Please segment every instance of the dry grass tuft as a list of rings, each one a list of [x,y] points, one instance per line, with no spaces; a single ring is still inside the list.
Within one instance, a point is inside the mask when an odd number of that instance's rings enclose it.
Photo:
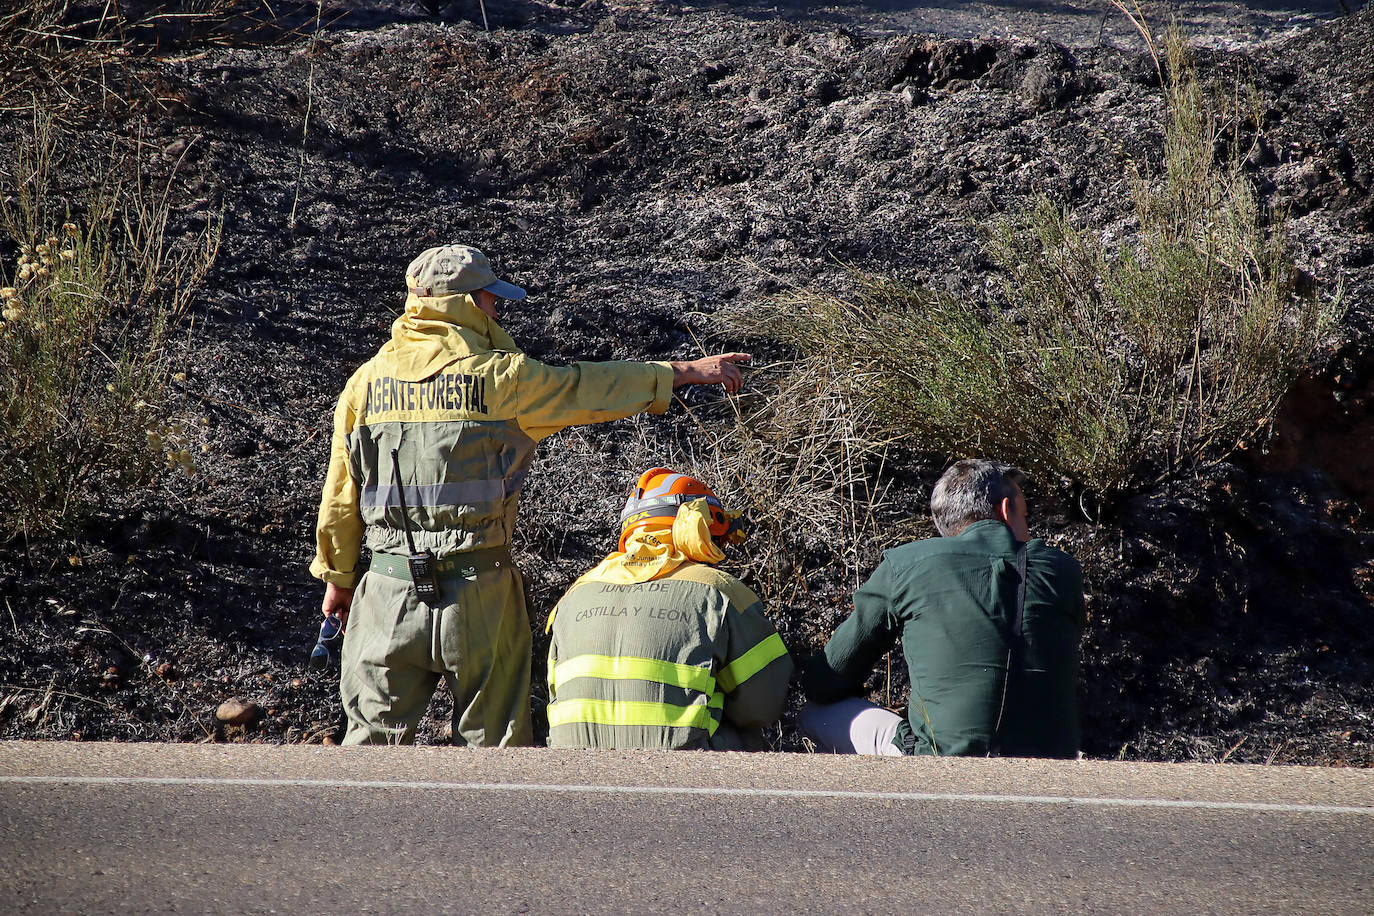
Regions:
[[[0,169],[0,225],[20,253],[12,271],[0,263],[0,296],[5,300],[0,329],[0,507],[0,538],[60,533],[101,500],[103,490],[145,483],[162,464],[193,470],[184,430],[167,420],[163,404],[171,373],[170,336],[212,264],[220,241],[217,221],[188,243],[172,243],[166,231],[170,210],[168,193],[121,180],[118,157],[86,198],[66,199],[56,189],[63,185],[58,135],[49,114],[34,110],[31,130],[10,168]]]
[[[888,510],[885,488],[877,483],[886,459],[886,448],[862,432],[873,425],[864,412],[872,408],[847,390],[827,384],[827,373],[778,370],[772,382],[761,386],[773,396],[730,399],[728,414],[709,418],[694,410],[691,415],[699,433],[689,444],[683,469],[711,485],[728,507],[745,510],[753,528],[737,552],[747,577],[767,603],[785,606],[795,603],[811,582],[830,581],[856,588],[873,563],[872,551],[897,538],[881,529]]]

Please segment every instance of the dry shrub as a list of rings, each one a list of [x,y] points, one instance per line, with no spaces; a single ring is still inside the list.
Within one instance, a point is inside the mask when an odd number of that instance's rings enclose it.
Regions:
[[[880,529],[887,513],[886,490],[876,483],[886,458],[886,447],[861,432],[873,425],[864,414],[872,406],[829,383],[834,366],[825,371],[784,371],[758,387],[772,396],[729,399],[730,413],[710,419],[697,409],[690,414],[700,433],[689,441],[682,463],[685,471],[710,484],[728,508],[745,510],[751,526],[749,537],[733,554],[762,598],[771,605],[793,605],[811,582],[829,581],[856,588],[873,565],[872,550],[900,536]]]
[[[146,482],[162,464],[191,468],[180,430],[166,420],[162,406],[170,372],[169,335],[212,264],[220,238],[217,221],[188,242],[173,245],[165,232],[170,210],[167,194],[122,180],[117,155],[102,180],[81,200],[64,199],[56,192],[62,169],[53,122],[35,109],[31,127],[10,168],[0,169],[0,225],[21,253],[13,271],[0,263],[0,284],[4,307],[0,330],[0,538],[61,532],[102,499],[102,491]]]
[[[1137,234],[1114,249],[1096,232],[1075,227],[1068,213],[1044,199],[1021,215],[1000,221],[988,232],[987,249],[1000,269],[1000,295],[977,303],[879,278],[855,275],[855,292],[847,297],[804,289],[782,296],[770,314],[734,320],[737,327],[788,343],[800,354],[796,372],[844,392],[874,421],[863,430],[868,439],[898,438],[943,454],[996,456],[1106,502],[1224,458],[1241,443],[1264,434],[1281,398],[1335,330],[1341,314],[1338,294],[1324,298],[1301,284],[1284,232],[1284,214],[1260,203],[1242,169],[1244,152],[1226,139],[1258,127],[1242,94],[1219,107],[1199,83],[1184,45],[1175,32],[1167,46],[1167,120],[1161,177],[1134,177]]]
[[[0,111],[27,108],[33,98],[61,94],[70,97],[68,86],[98,64],[102,56],[113,51],[113,42],[110,38],[82,39],[66,21],[70,0],[35,0],[31,2],[16,4],[7,12],[0,12],[0,72],[5,75],[0,81]]]

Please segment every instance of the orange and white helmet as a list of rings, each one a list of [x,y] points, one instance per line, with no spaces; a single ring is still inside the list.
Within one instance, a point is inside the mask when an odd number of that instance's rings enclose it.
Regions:
[[[697,499],[706,498],[710,521],[708,529],[714,539],[723,538],[731,528],[731,521],[720,500],[710,488],[695,478],[662,467],[651,469],[640,476],[626,503],[621,515],[622,532],[619,549],[624,550],[628,538],[633,532],[654,520],[666,520],[670,525],[680,506]]]

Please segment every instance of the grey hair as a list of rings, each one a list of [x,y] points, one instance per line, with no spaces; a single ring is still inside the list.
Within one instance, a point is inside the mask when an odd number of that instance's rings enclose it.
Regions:
[[[1017,488],[1024,479],[1024,474],[1014,466],[986,459],[965,459],[956,462],[943,474],[932,490],[931,499],[931,512],[937,529],[942,536],[951,537],[959,535],[970,525],[978,521],[998,518],[997,512],[1003,499],[1014,499]]]

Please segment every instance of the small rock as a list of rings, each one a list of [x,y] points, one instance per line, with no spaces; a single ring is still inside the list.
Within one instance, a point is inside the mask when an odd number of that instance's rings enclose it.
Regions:
[[[901,99],[908,107],[915,108],[925,104],[929,99],[929,94],[923,89],[917,87],[910,84],[905,84],[898,94]]]
[[[235,698],[222,702],[215,712],[217,720],[228,725],[244,725],[256,720],[261,714],[261,709],[256,703]]]
[[[706,64],[700,72],[708,84],[716,82],[730,75],[733,71],[729,65],[721,61],[714,61]]]
[[[598,34],[612,34],[628,30],[628,20],[623,17],[614,15],[610,15],[598,21],[594,27],[593,31]]]
[[[812,82],[806,90],[805,94],[807,98],[814,100],[820,104],[827,105],[837,100],[840,94],[838,84],[834,79],[824,78]]]
[[[1038,59],[1028,67],[1021,83],[1021,91],[1039,111],[1048,111],[1058,107],[1072,94],[1071,87],[1063,72],[1053,66],[1051,62]]]

